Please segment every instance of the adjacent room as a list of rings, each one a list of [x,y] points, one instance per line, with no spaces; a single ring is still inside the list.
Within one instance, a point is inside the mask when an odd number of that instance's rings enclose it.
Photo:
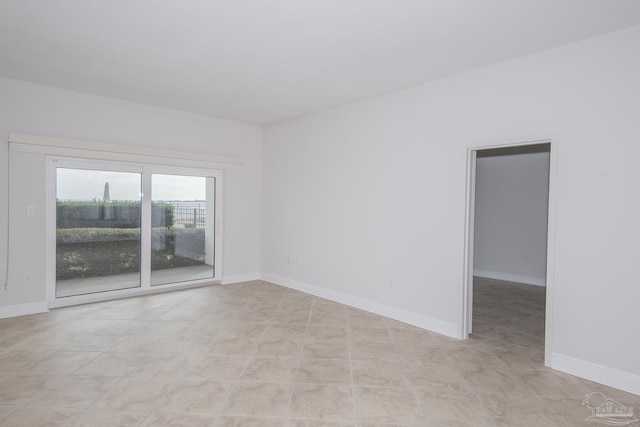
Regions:
[[[636,327],[640,292],[635,265],[640,256],[640,204],[637,197],[640,149],[640,2],[633,0],[334,1],[330,0],[151,1],[5,0],[0,7],[0,425],[363,427],[386,426],[571,426],[636,422],[640,403],[640,335]]]

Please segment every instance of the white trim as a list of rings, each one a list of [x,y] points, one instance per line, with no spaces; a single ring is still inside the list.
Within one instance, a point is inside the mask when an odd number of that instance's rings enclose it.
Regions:
[[[158,149],[147,147],[133,146],[67,139],[15,133],[9,133],[10,150],[15,151],[37,153],[60,156],[87,158],[102,160],[120,161],[175,166],[182,166],[209,169],[236,169],[244,164],[244,160],[236,157],[222,156],[200,153]]]
[[[640,376],[583,360],[557,353],[553,353],[551,358],[552,360],[552,368],[560,371],[628,392],[633,394],[640,395]],[[585,390],[586,394],[595,390]]]
[[[458,314],[461,321],[458,328],[458,339],[467,339],[472,332],[473,304],[473,272],[474,247],[475,219],[475,207],[476,187],[475,182],[477,154],[476,150],[468,149],[467,153],[466,194],[465,215],[464,255],[462,300],[460,306],[461,312]]]
[[[141,173],[141,187],[142,193],[141,202],[140,245],[140,283],[143,290],[147,290],[151,288],[151,261],[152,247],[151,243],[152,225],[151,215],[152,203],[151,197],[144,197],[144,195],[151,195],[151,181],[152,173]],[[147,172],[143,166],[143,171]]]
[[[555,269],[556,226],[556,215],[558,174],[557,170],[558,166],[558,138],[551,138],[550,151],[548,202],[548,210],[547,229],[548,227],[547,242],[546,279],[545,337],[545,366],[551,366],[552,355],[553,331],[553,312],[555,285],[554,273]]]
[[[256,280],[260,280],[260,273],[254,272],[255,273],[250,273],[234,275],[224,276],[221,283],[224,285],[226,285],[244,282],[252,281]]]
[[[492,149],[513,148],[557,142],[557,136],[534,135],[529,137],[521,138],[516,137],[499,140],[488,141],[484,144],[477,145],[469,148],[469,150],[479,151],[480,150]],[[548,135],[554,135],[556,134],[550,131]]]
[[[35,302],[8,306],[0,307],[0,319],[33,314],[49,312],[46,301],[41,301],[39,302]]]
[[[525,284],[539,286],[545,286],[545,279],[537,277],[514,274],[494,271],[490,271],[478,269],[474,269],[474,276],[479,277],[497,280],[507,281],[512,282]]]
[[[453,338],[457,338],[457,325],[453,323],[447,322],[376,302],[318,286],[301,282],[291,279],[267,273],[261,273],[259,277],[263,280],[320,297],[397,320],[406,323],[437,333]]]
[[[550,143],[547,237],[546,283],[545,332],[545,366],[551,366],[553,335],[553,315],[555,252],[555,232],[558,154],[558,137],[556,135],[549,137],[514,138],[507,141],[494,142],[467,148],[467,175],[465,217],[465,229],[463,277],[463,286],[461,294],[459,322],[459,331],[463,335],[458,338],[467,339],[472,329],[472,320],[471,316],[473,284],[473,257],[474,235],[473,224],[475,212],[475,167],[477,150],[526,146]]]
[[[57,184],[55,163],[45,156],[45,179],[46,183],[45,194],[45,252],[45,277],[46,299],[49,302],[55,300],[56,291],[55,287],[56,267],[56,217],[57,213],[56,204]]]

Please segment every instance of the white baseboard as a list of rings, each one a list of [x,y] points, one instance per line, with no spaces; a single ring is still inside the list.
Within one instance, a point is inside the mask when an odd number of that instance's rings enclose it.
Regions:
[[[508,273],[492,271],[483,270],[479,269],[474,269],[474,276],[485,278],[512,282],[540,286],[545,286],[545,279],[537,277],[520,275]]]
[[[22,304],[0,307],[0,318],[8,318],[13,317],[33,314],[42,313],[49,311],[46,300],[45,301],[37,302]]]
[[[454,338],[458,338],[457,331],[457,325],[452,323],[439,320],[369,300],[321,287],[301,282],[291,279],[267,273],[261,273],[259,277],[263,280],[323,298],[390,318],[422,328],[437,333]]]
[[[236,275],[224,276],[221,283],[224,285],[236,283],[256,280],[260,280],[260,273],[252,273],[242,274]]]
[[[625,372],[557,353],[552,353],[552,368],[566,373],[596,382],[634,394],[640,395],[640,376]],[[591,392],[595,390],[585,390],[585,395]]]

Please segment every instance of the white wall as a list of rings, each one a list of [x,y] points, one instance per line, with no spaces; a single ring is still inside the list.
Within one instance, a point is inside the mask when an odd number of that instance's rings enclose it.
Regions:
[[[640,26],[352,105],[267,126],[264,130],[263,175],[262,265],[263,277],[387,311],[448,334],[455,334],[462,319],[466,154],[467,148],[543,135],[558,138],[555,259],[552,346],[554,367],[640,393],[640,342],[637,325],[640,291],[636,266],[640,255],[640,204],[638,196],[640,145]]]
[[[549,177],[549,152],[530,152],[517,154],[493,155],[486,157],[478,157],[476,162],[474,264],[474,274],[477,276],[544,286],[546,273],[548,193]]]
[[[25,133],[83,140],[144,146],[240,157],[247,163],[239,169],[225,171],[225,209],[223,274],[225,282],[236,278],[257,277],[259,270],[260,221],[261,129],[257,126],[202,116],[18,81],[0,78],[0,135],[1,143],[0,160],[0,284],[4,284],[7,244],[8,162],[7,139],[9,132]],[[30,306],[43,302],[45,297],[44,274],[44,225],[45,189],[44,156],[35,154],[11,153],[12,173],[11,222],[10,271],[7,289],[0,288],[0,307]],[[26,217],[26,206],[36,206],[36,217]],[[22,275],[24,271],[33,272],[32,281],[25,285]]]

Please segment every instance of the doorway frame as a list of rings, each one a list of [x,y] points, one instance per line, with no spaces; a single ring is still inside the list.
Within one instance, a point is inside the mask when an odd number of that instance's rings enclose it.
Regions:
[[[494,149],[519,147],[543,144],[549,144],[549,177],[547,227],[546,284],[545,327],[545,366],[551,367],[552,359],[553,317],[554,292],[555,286],[554,280],[555,260],[555,238],[557,179],[558,137],[539,137],[535,138],[514,139],[507,141],[467,148],[466,163],[466,196],[465,217],[464,270],[462,308],[461,312],[459,334],[461,339],[468,339],[472,331],[473,299],[474,236],[475,214],[476,164],[478,151]]]

